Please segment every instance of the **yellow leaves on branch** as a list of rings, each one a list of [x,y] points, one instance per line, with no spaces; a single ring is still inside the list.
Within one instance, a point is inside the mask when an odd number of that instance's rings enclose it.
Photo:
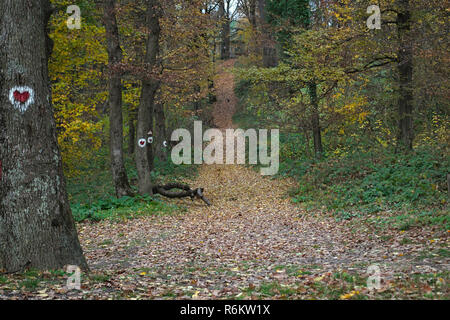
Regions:
[[[359,122],[361,125],[371,113],[367,111],[368,109],[367,104],[367,100],[365,96],[356,96],[351,99],[352,101],[348,103],[341,107],[336,108],[336,112],[342,115],[346,118],[349,123],[354,123]],[[339,98],[342,96],[339,92],[332,98]]]
[[[52,97],[58,133],[58,140],[62,153],[64,165],[66,172],[69,176],[76,174],[76,168],[83,162],[89,160],[89,153],[94,154],[101,146],[101,139],[98,133],[102,130],[102,124],[98,120],[97,107],[103,104],[107,95],[106,86],[101,82],[102,76],[101,71],[107,63],[107,55],[102,41],[105,32],[103,27],[87,23],[82,23],[82,30],[69,30],[66,25],[67,15],[62,11],[53,15],[50,24],[50,36],[54,42],[54,48],[49,64],[49,72],[52,88]],[[64,6],[65,1],[52,1],[59,6]]]
[[[59,10],[52,15],[50,23],[50,36],[55,43],[49,66],[49,71],[52,87],[53,101],[60,145],[67,174],[71,175],[82,162],[86,162],[97,153],[108,126],[107,115],[97,113],[104,108],[108,92],[106,74],[108,62],[106,47],[105,29],[102,23],[102,10],[92,2],[83,2],[81,30],[68,30],[67,25],[68,16],[64,10]],[[209,41],[216,31],[213,20],[199,10],[204,1],[199,0],[185,1],[177,0],[173,3],[161,2],[164,15],[160,20],[161,28],[161,57],[163,68],[161,89],[157,96],[158,102],[176,115],[181,114],[186,107],[207,97],[209,92],[209,80],[213,80],[214,68],[210,54],[210,45]],[[124,58],[123,62],[132,67],[139,64],[143,57],[148,29],[144,22],[136,24],[135,15],[145,12],[145,7],[134,2],[121,4],[117,14]],[[141,82],[139,76],[124,77],[123,104],[125,110],[135,110],[139,103],[141,91]],[[54,7],[65,8],[73,2],[66,0],[51,0]]]

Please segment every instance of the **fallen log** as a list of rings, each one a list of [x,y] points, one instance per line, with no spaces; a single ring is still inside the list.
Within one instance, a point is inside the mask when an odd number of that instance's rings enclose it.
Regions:
[[[196,199],[200,199],[205,202],[208,206],[212,205],[210,201],[204,196],[204,188],[191,189],[190,186],[184,184],[178,183],[172,183],[164,185],[158,185],[153,187],[153,194],[159,194],[165,197],[170,198],[181,198],[190,197],[193,202],[195,198]],[[174,189],[179,189],[179,191],[171,191]]]

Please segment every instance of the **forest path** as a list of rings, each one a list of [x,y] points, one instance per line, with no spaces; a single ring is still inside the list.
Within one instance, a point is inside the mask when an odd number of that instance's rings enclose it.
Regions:
[[[214,205],[208,207],[201,201],[192,202],[188,199],[169,200],[188,208],[187,212],[175,215],[151,216],[118,223],[104,221],[97,224],[82,225],[80,232],[81,242],[92,271],[109,274],[110,290],[120,297],[161,298],[203,299],[220,298],[318,298],[322,297],[337,298],[342,294],[352,290],[357,283],[349,284],[342,279],[336,280],[332,275],[344,271],[359,275],[358,286],[364,285],[367,267],[377,262],[383,265],[383,277],[388,280],[393,272],[407,272],[413,267],[422,272],[431,272],[434,268],[420,262],[410,262],[415,258],[408,255],[409,250],[418,250],[421,246],[414,243],[401,247],[397,241],[387,242],[363,227],[349,226],[347,222],[336,222],[333,216],[306,214],[287,197],[287,192],[295,183],[289,179],[274,179],[261,176],[259,172],[247,167],[238,165],[203,165],[195,179],[188,182],[195,187],[204,187],[206,195]],[[214,123],[221,129],[233,127],[232,119],[236,106],[233,75],[227,69],[233,67],[233,61],[226,61],[219,72],[216,82],[218,100],[214,112]]]

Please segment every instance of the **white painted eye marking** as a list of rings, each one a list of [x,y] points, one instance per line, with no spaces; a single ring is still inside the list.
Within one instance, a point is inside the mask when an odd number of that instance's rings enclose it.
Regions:
[[[148,139],[148,143],[151,144],[153,143],[153,137],[149,137]]]
[[[167,141],[164,141],[163,144],[164,147],[167,147],[168,146]]]
[[[144,148],[146,145],[146,140],[144,139],[140,139],[138,143],[139,147]]]
[[[17,87],[13,87],[9,92],[9,99],[14,108],[18,110],[22,113],[23,113],[27,110],[30,105],[34,103],[34,90],[29,87],[25,86],[21,86]]]

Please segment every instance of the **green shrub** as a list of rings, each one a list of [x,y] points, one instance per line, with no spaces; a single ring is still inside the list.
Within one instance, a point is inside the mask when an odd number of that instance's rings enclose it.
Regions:
[[[449,159],[444,154],[432,149],[422,148],[410,154],[398,154],[384,150],[378,153],[370,152],[363,154],[354,154],[339,158],[328,158],[321,162],[285,161],[281,168],[280,174],[295,176],[299,182],[299,186],[294,195],[294,203],[304,203],[317,209],[324,206],[328,210],[333,210],[339,219],[350,219],[357,216],[361,213],[375,213],[386,210],[404,212],[414,215],[414,222],[418,216],[420,223],[448,225],[448,214],[436,215],[441,211],[446,212],[447,194],[446,175],[450,170]],[[412,221],[403,221],[404,226],[411,225]],[[424,215],[424,209],[428,209],[428,213]]]
[[[169,214],[179,209],[175,206],[167,204],[160,200],[147,196],[146,197],[138,196],[134,197],[125,197],[118,199],[114,197],[106,199],[102,199],[92,204],[76,204],[72,205],[72,213],[75,221],[80,222],[87,220],[94,221],[99,221],[107,219],[128,219],[146,215],[160,214],[163,213]]]
[[[182,209],[166,203],[157,197],[124,197],[118,200],[115,196],[114,185],[111,176],[108,159],[108,152],[102,149],[96,161],[91,162],[89,167],[84,168],[81,176],[69,178],[67,182],[67,187],[73,215],[75,221],[80,222],[87,220],[94,221],[99,221],[107,219],[123,219],[132,218],[144,215],[161,214],[163,213],[170,214]],[[176,166],[170,161],[165,162],[155,159],[155,168],[152,174],[155,183],[164,183],[176,181],[196,174],[196,167],[187,165]],[[137,172],[135,168],[133,159],[130,157],[125,157],[125,163],[129,179],[135,192],[137,192],[137,188],[133,184],[137,182]]]

